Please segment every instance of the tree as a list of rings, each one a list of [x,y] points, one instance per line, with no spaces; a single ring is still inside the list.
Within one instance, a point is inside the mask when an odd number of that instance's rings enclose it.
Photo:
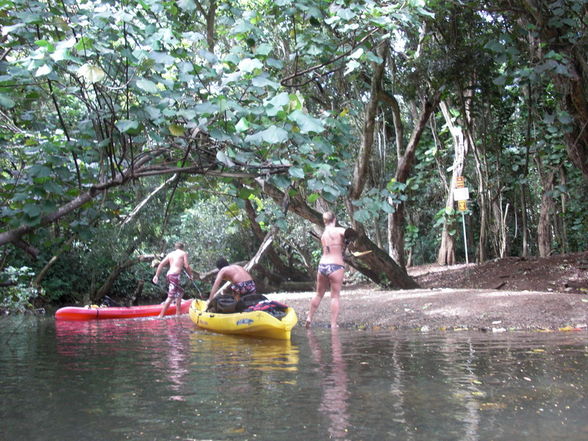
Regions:
[[[503,0],[497,2],[521,39],[526,40],[538,67],[541,71],[550,75],[559,94],[561,107],[570,119],[565,131],[566,144],[569,158],[588,180],[588,118],[588,64],[586,58],[586,50],[588,46],[585,17],[588,10],[585,2],[570,0],[547,2],[538,2],[531,0]],[[527,40],[530,35],[531,41]]]
[[[33,264],[42,282],[71,258],[86,266],[107,247],[89,238],[102,226],[124,233],[120,249],[95,269],[94,290],[121,263],[137,258],[123,251],[138,239],[137,253],[148,254],[161,250],[177,232],[177,218],[207,200],[203,192],[227,186],[230,208],[250,230],[247,246],[256,242],[270,225],[258,221],[265,199],[295,201],[289,209],[318,229],[321,209],[331,208],[361,232],[356,247],[373,252],[352,263],[375,281],[386,286],[415,286],[404,270],[404,232],[409,228],[421,256],[434,257],[440,235],[433,220],[440,207],[451,205],[447,172],[455,158],[450,135],[442,125],[437,106],[438,94],[454,129],[459,128],[474,160],[463,161],[463,169],[474,185],[471,221],[480,258],[506,254],[519,239],[517,222],[523,218],[525,234],[538,229],[538,203],[545,193],[554,202],[548,224],[552,249],[568,249],[564,243],[584,244],[585,219],[579,174],[582,169],[582,84],[573,73],[582,73],[583,52],[576,53],[574,47],[584,47],[582,6],[566,1],[536,7],[529,1],[356,2],[303,0],[170,2],[57,2],[15,0],[0,7],[3,38],[0,62],[0,162],[3,184],[0,188],[0,249],[3,267],[37,257]],[[290,258],[277,246],[266,255],[276,268],[297,273],[284,262]],[[569,157],[581,157],[575,169],[562,161],[560,146],[565,135]],[[540,171],[556,176],[552,190],[540,186]],[[283,217],[267,215],[272,226],[283,225]],[[537,249],[535,237],[520,249]],[[543,26],[528,32],[527,24]]]

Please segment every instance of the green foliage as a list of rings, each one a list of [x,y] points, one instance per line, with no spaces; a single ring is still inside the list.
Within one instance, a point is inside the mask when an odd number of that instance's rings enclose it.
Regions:
[[[38,296],[37,290],[30,286],[29,279],[35,274],[30,268],[25,266],[18,268],[7,266],[0,274],[1,279],[5,283],[11,283],[11,285],[4,287],[0,293],[0,311],[5,311],[22,312],[33,307],[31,302]]]
[[[185,242],[187,250],[190,254],[193,268],[200,272],[206,272],[214,269],[216,260],[222,255],[230,261],[247,260],[254,245],[251,240],[244,240],[249,234],[243,225],[244,220],[238,208],[227,204],[226,199],[213,195],[204,200],[198,200],[180,216],[180,222],[174,230],[175,236]]]
[[[365,223],[373,219],[377,218],[381,215],[394,213],[395,209],[395,204],[401,201],[405,201],[407,198],[403,192],[406,185],[398,183],[390,183],[387,188],[379,190],[375,188],[368,190],[362,198],[353,202],[353,205],[357,208],[353,215],[355,220]]]
[[[142,0],[138,2],[56,2],[14,0],[0,3],[4,56],[0,62],[0,201],[0,231],[8,231],[25,226],[38,227],[25,238],[40,251],[40,259],[31,266],[36,274],[72,235],[76,238],[42,280],[49,301],[78,301],[98,287],[118,264],[137,255],[166,252],[176,240],[185,241],[198,271],[207,271],[220,253],[235,261],[250,257],[257,245],[243,210],[245,200],[253,202],[261,228],[279,225],[281,241],[307,255],[318,255],[304,222],[290,218],[249,184],[254,175],[302,198],[311,206],[322,200],[337,208],[344,207],[362,137],[364,113],[375,66],[383,62],[377,48],[390,45],[382,89],[399,103],[398,115],[408,137],[422,98],[439,89],[456,125],[468,116],[482,171],[477,171],[470,151],[463,173],[471,180],[472,228],[477,231],[476,185],[490,198],[520,210],[520,195],[525,191],[530,229],[535,229],[537,208],[542,196],[540,173],[553,172],[568,178],[557,183],[552,196],[568,205],[556,214],[566,226],[570,249],[586,249],[586,189],[581,176],[569,165],[565,137],[574,129],[575,117],[563,104],[555,79],[572,75],[569,47],[585,52],[583,2],[549,2],[538,7],[556,41],[546,43],[540,27],[500,11],[500,3],[464,1],[360,2],[315,0],[220,1],[212,11],[210,2]],[[385,219],[402,202],[409,224],[405,243],[426,262],[434,256],[443,223],[455,224],[455,211],[443,209],[447,192],[440,175],[447,179],[453,159],[452,139],[447,123],[438,112],[417,148],[411,177],[405,184],[392,180],[397,166],[396,135],[390,108],[383,100],[376,120],[375,147],[365,192],[353,203],[355,220],[365,224],[369,236],[386,227]],[[124,297],[153,272],[145,262],[126,270],[115,283],[114,292]],[[140,180],[134,175],[131,185],[95,190],[142,160],[147,165]],[[93,198],[49,227],[39,225],[89,190]],[[138,206],[173,173],[189,167],[196,176],[183,176]],[[13,268],[25,265],[21,249],[4,258]],[[522,213],[511,209],[511,243],[518,244],[514,226]],[[129,223],[123,223],[136,207],[141,209]]]
[[[416,248],[419,238],[420,234],[418,226],[408,224],[405,229],[405,246],[407,250]]]
[[[588,193],[588,183],[577,170],[570,170],[568,177],[569,183],[567,187],[558,187],[568,202],[566,212],[561,214],[568,228],[567,235],[568,243],[566,244],[570,250],[584,250],[588,249],[588,199],[586,196]],[[573,187],[574,191],[570,191]]]

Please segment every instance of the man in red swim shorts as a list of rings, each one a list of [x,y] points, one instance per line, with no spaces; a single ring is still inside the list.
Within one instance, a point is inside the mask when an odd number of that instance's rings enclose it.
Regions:
[[[176,316],[181,315],[181,303],[184,292],[180,284],[181,271],[185,269],[191,281],[193,278],[193,273],[188,261],[188,255],[183,249],[185,245],[181,242],[176,242],[174,251],[169,253],[158,265],[155,276],[153,278],[153,283],[157,285],[159,276],[165,266],[170,265],[166,277],[168,284],[168,296],[164,305],[158,317],[162,318],[165,314],[171,302],[175,300],[176,304]]]

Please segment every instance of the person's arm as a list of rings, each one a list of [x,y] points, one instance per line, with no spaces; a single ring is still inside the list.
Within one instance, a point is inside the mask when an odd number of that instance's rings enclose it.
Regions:
[[[210,293],[208,301],[210,302],[215,297],[220,286],[223,280],[224,274],[224,269],[223,267],[218,273]]]
[[[341,250],[342,255],[344,255],[347,248],[350,242],[349,237],[350,233],[352,233],[356,234],[355,231],[350,228],[347,229],[343,227],[337,227],[337,233],[340,234],[341,239],[342,243]]]
[[[189,260],[187,252],[185,255],[184,253],[183,260],[184,268],[186,271],[190,280],[193,280],[193,273],[192,269],[189,264]]]
[[[153,283],[156,284],[158,283],[158,278],[163,269],[169,262],[169,254],[165,259],[161,261],[157,268],[155,276],[153,278]]]

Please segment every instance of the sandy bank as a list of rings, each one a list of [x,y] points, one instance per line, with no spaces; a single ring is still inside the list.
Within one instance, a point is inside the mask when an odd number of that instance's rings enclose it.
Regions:
[[[532,291],[512,291],[460,289],[433,289],[390,291],[365,288],[348,288],[342,292],[341,307],[339,322],[341,327],[362,329],[383,328],[432,330],[460,329],[464,328],[497,332],[508,330],[530,330],[534,329],[563,330],[575,329],[586,330],[588,322],[588,295]],[[269,294],[268,297],[285,303],[296,308],[301,326],[306,317],[312,292],[290,293]],[[330,296],[327,292],[316,315],[315,327],[327,327],[329,322]]]

